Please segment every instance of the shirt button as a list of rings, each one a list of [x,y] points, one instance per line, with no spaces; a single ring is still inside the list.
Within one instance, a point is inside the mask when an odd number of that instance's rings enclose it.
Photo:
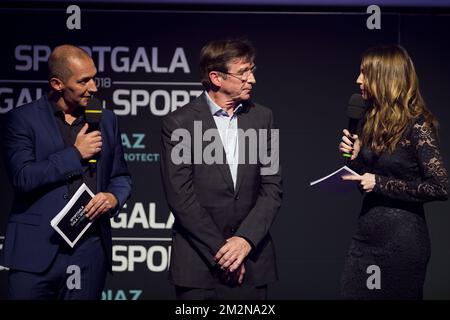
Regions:
[[[64,194],[63,197],[64,199],[68,199],[68,195],[66,194]]]

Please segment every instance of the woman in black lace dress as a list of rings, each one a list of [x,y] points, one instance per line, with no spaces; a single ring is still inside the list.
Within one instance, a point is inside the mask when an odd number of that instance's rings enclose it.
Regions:
[[[345,177],[344,180],[356,180],[365,194],[356,232],[352,240],[345,265],[342,280],[342,294],[345,299],[421,299],[428,260],[430,256],[430,242],[424,212],[423,203],[435,200],[446,200],[448,196],[448,176],[439,150],[437,134],[437,121],[427,108],[421,96],[414,66],[406,50],[398,45],[374,47],[365,52],[362,58],[361,69],[357,82],[367,103],[367,108],[359,137],[351,134],[346,130],[339,146],[340,151],[352,154],[350,166],[362,176]]]

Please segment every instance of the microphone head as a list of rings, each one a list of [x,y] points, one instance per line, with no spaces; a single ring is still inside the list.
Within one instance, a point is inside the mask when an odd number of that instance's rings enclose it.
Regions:
[[[352,94],[352,95],[349,100],[348,104],[347,113],[348,118],[352,119],[356,119],[358,120],[362,118],[365,112],[366,107],[366,103],[361,94]]]
[[[85,110],[85,116],[86,122],[94,124],[98,124],[100,122],[103,110],[102,105],[100,100],[96,98],[91,98],[88,102],[86,107]]]

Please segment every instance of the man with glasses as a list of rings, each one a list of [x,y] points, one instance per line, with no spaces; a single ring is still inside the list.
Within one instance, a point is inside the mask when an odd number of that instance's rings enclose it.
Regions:
[[[176,297],[182,299],[267,299],[267,284],[277,279],[277,274],[273,244],[269,233],[269,229],[279,210],[282,195],[280,170],[263,174],[264,165],[260,160],[253,162],[249,160],[262,144],[268,153],[277,153],[279,150],[269,150],[272,145],[273,119],[271,110],[250,101],[252,89],[256,82],[254,58],[255,50],[248,41],[236,40],[212,41],[202,48],[200,59],[200,71],[205,92],[192,102],[170,114],[163,120],[162,135],[162,155],[161,168],[167,201],[175,217],[169,280],[175,285]],[[210,142],[220,146],[213,162],[204,159]],[[256,135],[265,142],[247,140],[245,134],[253,132],[266,132],[268,135]],[[212,132],[215,138],[196,140],[200,129],[203,136]],[[181,134],[194,138],[179,144]],[[180,150],[184,151],[183,160],[175,159]]]

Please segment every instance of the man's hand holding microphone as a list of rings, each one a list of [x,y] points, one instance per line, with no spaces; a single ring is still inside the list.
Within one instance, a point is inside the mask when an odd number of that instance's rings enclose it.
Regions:
[[[82,159],[87,161],[91,159],[95,159],[102,149],[102,139],[101,132],[98,130],[89,131],[90,126],[87,122],[77,135],[76,140],[74,145],[81,155]],[[97,218],[101,215],[108,212],[112,209],[117,206],[118,202],[117,198],[112,193],[104,192],[100,192],[95,195],[86,206],[85,210],[87,219],[93,220]],[[98,128],[99,118],[95,127]]]

